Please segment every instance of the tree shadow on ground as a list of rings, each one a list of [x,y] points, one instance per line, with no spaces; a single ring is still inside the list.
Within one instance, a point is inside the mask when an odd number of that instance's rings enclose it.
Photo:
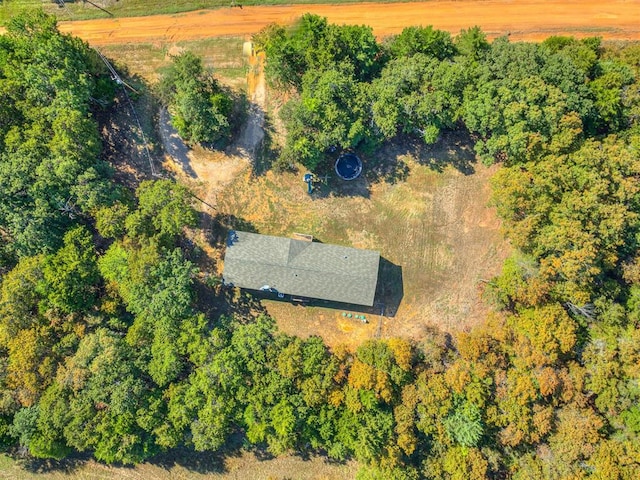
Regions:
[[[405,181],[410,173],[409,168],[403,157],[408,156],[413,157],[419,164],[424,165],[437,172],[441,172],[448,167],[452,167],[465,175],[472,175],[475,171],[476,155],[474,149],[474,141],[468,131],[462,127],[458,129],[443,132],[435,144],[427,145],[421,139],[407,135],[399,136],[383,145],[376,153],[370,156],[365,166],[364,174],[371,183],[385,182],[392,184]]]
[[[280,159],[280,149],[273,140],[277,134],[274,123],[269,115],[264,115],[262,128],[263,132],[263,136],[261,140],[255,147],[253,152],[253,160],[252,165],[255,176],[261,176],[273,168],[277,171],[291,170],[290,166]]]
[[[352,180],[344,180],[338,176],[335,170],[335,164],[338,154],[326,156],[323,161],[318,164],[315,171],[315,180],[313,184],[314,188],[311,197],[317,199],[332,197],[355,197],[370,198],[371,192],[371,183],[365,172],[369,167],[368,159],[361,154],[358,154],[363,163],[363,173],[358,177]],[[301,179],[306,171],[300,171]]]
[[[317,175],[318,181],[314,183],[314,190],[310,197],[314,198],[343,197],[355,197],[370,198],[371,192],[371,184],[367,177],[363,175],[353,180],[346,181],[340,178],[333,171],[333,174]]]
[[[474,148],[474,141],[469,132],[466,128],[461,127],[455,130],[448,130],[443,132],[436,143],[428,145],[418,138],[407,136],[399,137],[381,150],[379,155],[384,157],[389,156],[401,157],[403,155],[411,155],[420,163],[436,171],[441,172],[449,166],[454,168],[466,176],[475,173],[476,154]]]
[[[386,182],[392,184],[398,183],[406,180],[409,174],[409,167],[405,161],[400,157],[390,160],[391,156],[385,157],[381,155],[376,155],[371,161],[365,175],[369,182],[374,183]]]
[[[253,102],[244,94],[234,94],[234,100],[236,107],[232,115],[232,141],[225,150],[226,155],[248,157],[251,162],[255,164],[256,159],[263,148],[267,126],[266,123],[266,114],[264,108],[257,103]]]
[[[222,259],[207,257],[203,262],[199,262],[205,272],[205,276],[197,281],[195,285],[199,308],[210,318],[217,318],[222,315],[233,316],[239,320],[252,318],[267,311],[259,300],[245,291],[238,288],[223,287],[221,278],[214,273],[219,271],[217,261]],[[229,230],[239,230],[258,234],[257,228],[250,222],[230,214],[223,214],[219,213],[213,216],[207,213],[202,213],[203,219],[201,225],[210,225],[204,232],[206,242],[217,251],[224,252]]]
[[[181,137],[171,121],[170,115],[165,107],[161,107],[158,119],[157,127],[161,138],[164,151],[173,158],[174,162],[179,165],[182,171],[190,178],[197,178],[197,174],[193,168],[189,156],[190,148]]]
[[[84,466],[86,462],[92,459],[91,455],[87,453],[79,453],[75,452],[65,458],[60,460],[35,458],[28,454],[24,454],[18,451],[8,453],[22,469],[31,473],[38,474],[56,473],[68,476],[73,475],[76,471]]]
[[[250,222],[244,219],[231,214],[227,214],[219,213],[214,218],[214,224],[218,227],[214,234],[216,242],[220,244],[226,243],[229,230],[237,230],[252,233],[259,233],[257,228]]]
[[[334,167],[337,155],[327,155],[315,170],[318,181],[314,183],[314,189],[311,198],[344,197],[358,197],[371,198],[371,185],[383,182],[393,184],[406,181],[410,173],[409,165],[402,157],[409,156],[415,158],[418,163],[427,166],[434,171],[441,172],[448,167],[452,167],[465,175],[472,175],[475,171],[476,155],[473,147],[474,142],[468,131],[464,128],[443,132],[435,144],[427,145],[420,139],[410,136],[400,136],[383,145],[374,152],[357,152],[363,163],[363,173],[357,178],[348,182],[337,176]],[[305,171],[301,171],[299,176],[303,177]]]
[[[147,460],[147,463],[169,470],[178,466],[186,469],[192,472],[205,475],[212,474],[223,474],[229,472],[224,461],[230,457],[239,457],[242,453],[242,444],[238,443],[237,436],[231,435],[227,442],[221,450],[213,452],[212,451],[198,452],[190,448],[183,446],[177,447],[157,455]]]
[[[155,173],[161,169],[163,153],[156,139],[156,133],[154,123],[157,119],[157,104],[150,92],[147,84],[140,77],[134,76],[126,79],[135,85],[140,95],[127,92],[122,88],[117,88],[113,104],[93,109],[94,118],[96,119],[102,143],[100,158],[111,166],[114,171],[114,178],[117,182],[135,190],[141,181],[153,178],[152,168]],[[139,129],[136,117],[140,120],[143,131]]]

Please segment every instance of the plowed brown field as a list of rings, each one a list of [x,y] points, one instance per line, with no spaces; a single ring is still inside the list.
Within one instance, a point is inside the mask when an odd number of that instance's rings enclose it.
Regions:
[[[429,25],[456,34],[463,28],[478,25],[491,37],[509,34],[515,40],[539,40],[551,35],[566,34],[580,37],[597,35],[609,39],[640,39],[640,0],[572,0],[568,1],[524,0],[469,0],[447,1],[434,0],[430,2],[386,4],[378,3],[366,3],[342,5],[328,5],[262,6],[199,11],[184,14],[92,20],[60,23],[60,30],[70,32],[96,45],[142,42],[192,40],[206,37],[251,35],[270,23],[288,24],[308,12],[328,17],[329,21],[340,24],[369,24],[378,37],[398,33],[408,25]]]

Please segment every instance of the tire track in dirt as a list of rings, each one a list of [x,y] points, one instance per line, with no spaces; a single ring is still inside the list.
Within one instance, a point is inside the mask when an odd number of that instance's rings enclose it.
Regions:
[[[522,1],[504,0],[435,0],[430,2],[385,4],[381,3],[369,3],[338,5],[247,6],[242,9],[232,8],[189,12],[185,14],[59,22],[59,30],[74,34],[94,45],[167,41],[172,42],[222,36],[249,36],[271,23],[290,24],[306,12],[328,17],[329,21],[338,24],[365,24],[371,26],[378,37],[399,33],[404,27],[414,25],[428,25],[457,34],[461,29],[478,25],[492,38],[506,34],[515,40],[540,40],[550,35],[568,34],[580,37],[597,35],[609,39],[640,39],[640,0],[616,0],[605,2],[601,0],[526,0]]]
[[[219,192],[250,166],[255,160],[256,152],[260,148],[264,135],[266,88],[264,73],[264,54],[260,53],[256,55],[252,53],[248,60],[249,70],[247,74],[247,94],[249,105],[246,120],[234,142],[223,152],[204,149],[200,147],[189,149],[178,136],[171,124],[166,110],[162,110],[159,130],[166,154],[171,160],[166,166],[180,175],[204,200],[201,207],[208,216],[204,216],[202,227],[205,236],[212,231],[218,203],[217,196]],[[203,247],[211,257],[215,257],[215,251],[204,240]]]

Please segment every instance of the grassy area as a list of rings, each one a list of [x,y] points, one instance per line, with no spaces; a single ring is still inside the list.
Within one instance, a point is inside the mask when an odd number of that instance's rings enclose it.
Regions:
[[[274,301],[263,302],[283,331],[301,336],[320,335],[331,345],[341,343],[355,346],[365,339],[380,335],[384,337],[400,336],[420,339],[429,328],[436,328],[448,331],[464,330],[484,318],[487,309],[481,301],[482,281],[497,274],[509,249],[499,231],[499,222],[493,209],[487,206],[489,193],[488,180],[494,170],[475,163],[470,140],[461,133],[446,138],[435,147],[408,148],[390,147],[365,160],[365,175],[353,182],[342,182],[330,174],[327,185],[321,185],[317,193],[309,196],[302,180],[303,171],[279,174],[271,171],[256,176],[248,170],[218,195],[218,211],[229,218],[232,227],[236,224],[265,234],[289,236],[295,232],[311,234],[322,242],[380,251],[385,266],[378,285],[384,287],[376,301],[385,306],[385,316],[380,318],[378,308],[366,310],[370,323],[366,324],[342,316],[347,306],[335,309],[318,306],[303,306]]]
[[[61,462],[49,461],[19,461],[0,453],[0,479],[23,480],[145,480],[149,479],[162,480],[230,480],[234,479],[251,480],[284,480],[292,478],[299,480],[346,480],[355,478],[357,465],[354,461],[342,465],[326,463],[322,458],[314,457],[306,460],[293,456],[286,456],[265,460],[247,452],[227,457],[221,457],[215,454],[185,452],[184,455],[167,454],[160,456],[153,462],[144,463],[135,467],[108,466],[89,459],[69,459]]]
[[[159,14],[172,14],[204,9],[212,9],[229,7],[234,4],[246,6],[257,5],[279,5],[333,3],[339,4],[350,3],[362,3],[363,0],[213,0],[173,0],[169,1],[145,0],[93,0],[94,4],[98,5],[116,17],[129,17]],[[90,4],[79,0],[65,0],[65,8],[60,7],[55,1],[45,2],[38,0],[5,0],[0,3],[0,22],[3,22],[22,9],[41,5],[49,12],[56,14],[60,20],[106,18],[111,15]],[[365,0],[370,2],[387,3],[390,0]]]
[[[137,76],[152,84],[157,82],[162,72],[167,68],[171,61],[171,55],[175,55],[184,50],[189,50],[203,58],[204,65],[213,69],[215,75],[224,83],[228,85],[243,88],[245,83],[247,67],[242,56],[242,49],[243,39],[239,37],[225,37],[191,41],[172,42],[168,43],[112,45],[100,47],[101,52],[112,60],[117,66],[125,67],[130,75]]]
[[[21,12],[28,9],[37,8],[42,6],[48,13],[56,13],[57,9],[54,4],[43,3],[41,0],[2,0],[0,3],[0,23],[2,24],[6,23],[9,19],[15,16]]]

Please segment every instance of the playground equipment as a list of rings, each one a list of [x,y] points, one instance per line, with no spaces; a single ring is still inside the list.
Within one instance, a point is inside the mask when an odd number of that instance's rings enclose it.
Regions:
[[[345,180],[352,180],[356,178],[361,174],[362,168],[362,162],[358,156],[352,153],[347,152],[340,155],[336,161],[335,166],[335,170],[339,177]]]

